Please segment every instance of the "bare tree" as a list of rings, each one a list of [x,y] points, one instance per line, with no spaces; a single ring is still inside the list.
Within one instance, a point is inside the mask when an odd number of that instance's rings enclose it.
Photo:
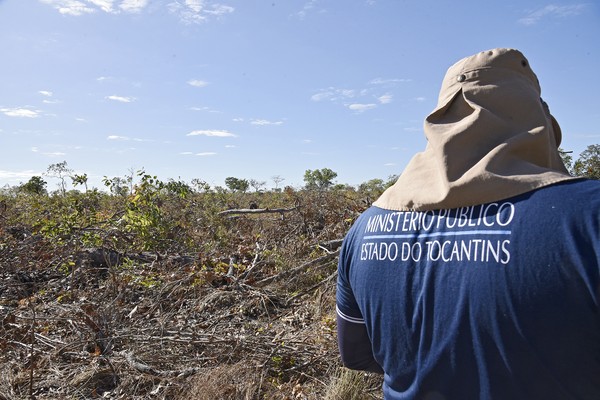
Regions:
[[[250,179],[249,182],[250,186],[257,192],[261,191],[262,188],[266,185],[266,181],[258,181],[254,179]]]
[[[278,191],[279,189],[278,185],[286,179],[284,178],[279,175],[275,175],[271,177],[275,185],[275,190]]]
[[[73,170],[69,168],[66,161],[63,162],[52,164],[47,168],[45,175],[51,177],[56,178],[60,180],[59,187],[61,193],[63,196],[66,192],[66,178],[72,176]]]

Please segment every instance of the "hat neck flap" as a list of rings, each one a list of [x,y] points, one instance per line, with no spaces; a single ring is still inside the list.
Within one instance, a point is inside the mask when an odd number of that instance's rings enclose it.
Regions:
[[[460,60],[449,69],[444,79],[436,108],[425,120],[424,127],[427,144],[425,151],[415,154],[395,184],[386,190],[374,205],[385,209],[402,210],[427,210],[453,208],[487,203],[515,196],[548,185],[575,178],[569,175],[558,152],[561,136],[560,128],[540,96],[540,86],[526,59],[519,51],[510,49],[494,49]]]

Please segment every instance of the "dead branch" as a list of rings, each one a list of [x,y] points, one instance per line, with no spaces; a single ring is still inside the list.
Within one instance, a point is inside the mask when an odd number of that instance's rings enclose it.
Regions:
[[[78,219],[68,242],[32,233],[29,225],[5,226],[14,216],[0,221],[0,398],[153,398],[187,399],[208,398],[321,398],[340,361],[333,328],[335,275],[334,268],[342,241],[349,219],[355,215],[336,194],[326,197],[290,191],[283,196],[264,199],[264,209],[251,209],[249,201],[208,196],[197,203],[171,202],[165,197],[160,209],[165,226],[151,239],[162,246],[143,247],[137,233],[132,231],[111,210],[125,207],[115,197],[108,210],[98,212],[109,220]],[[51,207],[45,212],[60,222],[64,212]],[[214,207],[220,207],[222,218],[215,219]],[[242,208],[220,204],[243,204]],[[89,232],[93,241],[82,239]]]
[[[293,211],[297,209],[297,207],[290,208],[277,208],[271,209],[267,208],[261,209],[231,209],[222,211],[217,214],[222,216],[226,215],[245,214],[266,214],[278,213],[282,214]]]
[[[324,284],[330,281],[337,276],[337,270],[324,279],[305,290],[302,291],[290,297],[286,300],[284,304],[289,305],[292,301],[309,293],[313,291]]]
[[[291,275],[294,275],[307,269],[312,266],[319,265],[317,266],[322,266],[334,259],[339,255],[340,250],[338,249],[337,251],[329,253],[323,256],[313,260],[307,262],[297,267],[287,270],[285,270],[276,275],[271,276],[256,282],[256,286],[267,284],[281,279]]]
[[[341,239],[330,240],[328,241],[322,242],[318,244],[318,247],[329,253],[330,253],[336,250],[341,246],[343,242],[343,238]]]
[[[164,377],[187,377],[197,373],[201,368],[190,368],[182,370],[159,370],[152,367],[148,365],[138,361],[133,358],[133,354],[127,352],[123,352],[124,357],[127,362],[131,367],[139,372],[155,376]]]

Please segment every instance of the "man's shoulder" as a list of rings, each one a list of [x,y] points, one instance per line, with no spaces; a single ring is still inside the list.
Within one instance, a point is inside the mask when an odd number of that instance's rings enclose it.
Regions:
[[[526,209],[531,211],[535,214],[542,213],[549,209],[562,210],[571,215],[575,212],[600,216],[600,180],[586,179],[582,178],[558,183],[542,187],[532,191],[506,199],[500,199],[491,203],[468,206],[467,208],[483,208],[491,204],[503,203],[505,202],[513,204],[520,209]],[[354,232],[361,227],[379,225],[389,225],[398,220],[410,221],[413,213],[434,215],[443,214],[449,217],[456,215],[456,211],[446,210],[417,211],[384,209],[377,206],[370,206],[357,218],[350,232]],[[479,212],[473,212],[470,216],[477,216]],[[498,210],[492,206],[491,210]]]
[[[525,194],[525,197],[534,199],[547,198],[555,198],[559,200],[562,200],[563,204],[573,203],[574,204],[584,202],[589,205],[593,202],[600,202],[600,180],[584,179],[579,179],[577,180],[569,181],[543,187],[534,191],[529,194]]]
[[[541,188],[541,189],[572,190],[600,190],[600,180],[591,179],[585,178],[581,178],[572,180],[560,182],[558,183]]]

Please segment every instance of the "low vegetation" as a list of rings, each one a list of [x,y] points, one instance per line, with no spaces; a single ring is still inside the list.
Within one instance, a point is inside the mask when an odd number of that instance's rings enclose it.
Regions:
[[[264,191],[265,183],[231,177],[226,180],[227,188],[212,188],[204,182],[162,181],[142,170],[125,178],[104,178],[105,191],[87,187],[87,175],[75,175],[65,162],[49,166],[46,178],[58,179],[58,190],[48,194],[45,178],[38,176],[21,185],[0,190],[0,399],[227,399],[380,399],[381,377],[342,369],[335,336],[335,293],[336,265],[341,241],[351,224],[394,180],[373,179],[356,188],[335,183],[336,172],[326,169],[305,172],[305,188],[276,187],[284,178],[274,177],[276,189]],[[571,170],[597,173],[590,163],[599,160],[591,149],[584,161],[576,160]],[[67,190],[68,182],[79,190]]]
[[[330,388],[343,382],[335,335],[335,285],[337,256],[342,237],[356,217],[383,188],[381,180],[357,189],[320,182],[320,190],[291,189],[249,192],[241,180],[228,180],[235,188],[225,189],[174,181],[164,182],[140,170],[131,185],[116,179],[105,179],[106,190],[66,190],[62,183],[57,192],[46,194],[44,178],[38,177],[17,188],[5,188],[0,199],[0,399],[110,398],[119,399],[310,399],[337,398]],[[362,385],[354,398],[378,398],[380,383],[377,377],[361,375]]]

